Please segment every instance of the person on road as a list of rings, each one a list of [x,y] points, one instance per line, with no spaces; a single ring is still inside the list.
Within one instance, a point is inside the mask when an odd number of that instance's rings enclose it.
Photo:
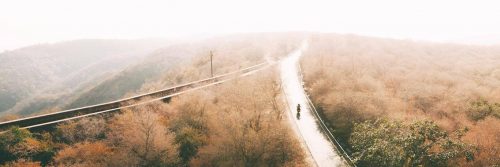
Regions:
[[[298,104],[297,107],[297,112],[296,116],[299,121],[300,119],[300,113],[301,107],[300,109],[300,104]]]

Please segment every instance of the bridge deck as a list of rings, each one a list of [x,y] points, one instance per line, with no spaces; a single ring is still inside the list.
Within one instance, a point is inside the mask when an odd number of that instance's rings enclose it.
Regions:
[[[0,125],[0,131],[4,131],[10,127],[15,126],[22,128],[37,130],[44,127],[66,121],[80,118],[104,113],[108,113],[118,111],[121,109],[135,106],[154,101],[168,99],[172,97],[183,93],[189,91],[224,82],[242,75],[247,75],[257,71],[261,70],[270,65],[267,61],[247,68],[224,74],[209,78],[188,83],[169,88],[122,99],[104,103],[66,110],[57,112],[34,116],[9,121],[1,122]],[[147,97],[153,99],[146,102],[138,102]]]

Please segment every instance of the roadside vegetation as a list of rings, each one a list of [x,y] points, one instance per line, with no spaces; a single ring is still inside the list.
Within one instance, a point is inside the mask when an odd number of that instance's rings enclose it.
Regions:
[[[491,166],[500,165],[500,84],[500,47],[476,46],[430,43],[362,37],[350,35],[318,34],[311,36],[308,50],[304,54],[301,61],[307,90],[316,106],[327,120],[334,133],[359,166]]]

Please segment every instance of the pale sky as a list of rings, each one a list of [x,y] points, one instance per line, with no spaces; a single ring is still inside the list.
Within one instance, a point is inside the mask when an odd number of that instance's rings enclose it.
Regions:
[[[140,0],[134,1],[118,0],[0,0],[0,51],[13,49],[33,44],[87,38],[131,39],[157,37],[178,37],[201,34],[208,35],[242,32],[312,31],[357,34],[362,35],[442,42],[446,41],[490,44],[500,42],[500,1],[490,0],[472,0],[468,1],[452,0],[416,0],[412,1],[398,0],[286,0],[250,0],[246,1],[230,0],[167,0],[159,1]]]

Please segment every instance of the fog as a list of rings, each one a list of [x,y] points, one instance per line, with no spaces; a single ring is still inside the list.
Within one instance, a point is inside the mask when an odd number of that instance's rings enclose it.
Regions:
[[[446,0],[437,2],[432,0],[416,1],[399,1],[395,0],[367,1],[296,0],[290,1],[281,0],[271,1],[262,0],[248,1],[217,0],[213,1],[178,0],[158,1],[125,1],[119,0],[101,1],[97,0],[77,1],[51,0],[44,1],[28,0],[0,1],[0,51],[9,50],[33,44],[88,38],[99,38],[128,39],[154,37],[164,37],[173,38],[189,36],[213,35],[242,32],[310,31],[345,33],[385,37],[444,42],[458,42],[486,44],[492,44],[500,41],[500,23],[496,19],[500,14],[498,2],[485,0],[473,1],[460,1]]]

